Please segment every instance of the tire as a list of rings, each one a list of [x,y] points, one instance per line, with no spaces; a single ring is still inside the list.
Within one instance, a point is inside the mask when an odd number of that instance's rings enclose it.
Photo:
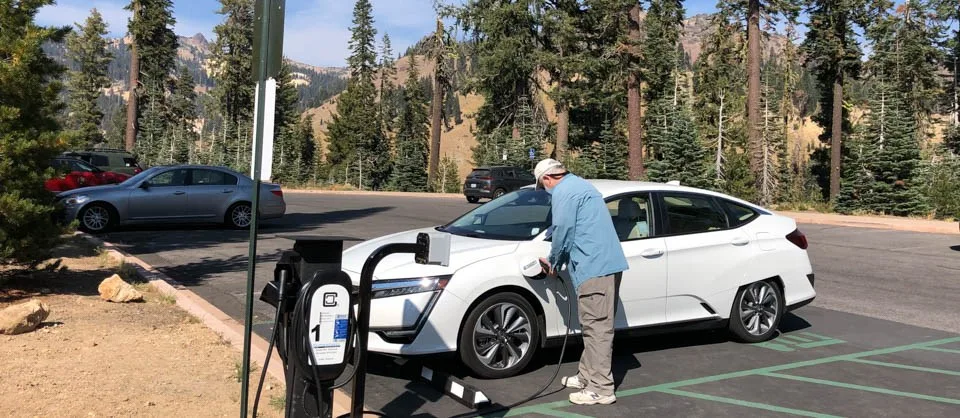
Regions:
[[[461,361],[479,377],[494,379],[506,378],[516,375],[526,367],[533,357],[540,343],[540,323],[535,311],[528,301],[516,293],[506,292],[489,296],[471,310],[461,328],[458,350]]]
[[[252,214],[251,205],[245,202],[241,202],[233,205],[228,209],[225,215],[225,223],[229,226],[236,229],[244,229],[249,227],[252,220]]]
[[[738,291],[731,309],[729,324],[729,329],[739,341],[749,343],[757,343],[771,339],[776,333],[780,322],[785,312],[785,303],[782,289],[777,283],[772,281],[760,281],[744,286]],[[764,301],[759,305],[755,304],[757,300]]]
[[[83,208],[78,215],[79,226],[81,230],[89,233],[96,234],[105,233],[112,229],[118,220],[118,216],[116,210],[112,207],[106,204],[100,203],[93,203]]]
[[[504,195],[506,192],[504,189],[500,188],[499,188],[494,191],[493,198],[494,199],[498,198]]]
[[[475,197],[471,196],[470,197],[466,197],[466,200],[470,203],[475,203],[479,202],[479,197]]]

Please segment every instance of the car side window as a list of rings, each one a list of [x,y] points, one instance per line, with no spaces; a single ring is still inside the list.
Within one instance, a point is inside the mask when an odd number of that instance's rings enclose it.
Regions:
[[[750,222],[759,215],[756,211],[746,206],[724,199],[717,199],[728,213],[730,222],[730,227],[735,228],[746,224]]]
[[[210,170],[199,169],[193,170],[192,177],[192,185],[237,185],[237,178],[227,173],[215,170]]]
[[[663,199],[668,225],[668,233],[672,235],[699,233],[727,229],[728,225],[726,213],[719,207],[710,196],[691,194],[663,193]]]
[[[649,193],[643,193],[618,197],[607,202],[607,206],[619,239],[622,242],[648,238],[653,235],[652,220],[650,215],[654,212]]]
[[[97,166],[110,166],[108,157],[99,155],[92,155],[89,162],[94,165]]]
[[[187,171],[186,169],[176,169],[164,172],[152,177],[149,181],[150,187],[169,187],[182,186],[185,184]]]
[[[515,179],[516,177],[515,171],[511,169],[512,170],[506,170],[505,173],[506,178],[511,179]]]

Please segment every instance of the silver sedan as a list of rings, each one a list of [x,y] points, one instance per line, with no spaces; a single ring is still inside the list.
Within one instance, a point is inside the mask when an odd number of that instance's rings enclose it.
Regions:
[[[119,184],[70,190],[57,195],[57,200],[63,204],[67,221],[77,219],[81,229],[93,233],[104,232],[118,225],[157,223],[224,223],[235,228],[247,228],[252,220],[252,192],[255,183],[245,175],[223,167],[180,165],[172,166],[154,167],[140,173]],[[279,218],[285,213],[286,207],[281,188],[278,184],[262,183],[259,208],[260,219]]]

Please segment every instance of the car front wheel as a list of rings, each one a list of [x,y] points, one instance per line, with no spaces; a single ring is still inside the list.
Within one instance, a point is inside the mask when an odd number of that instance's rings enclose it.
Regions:
[[[479,202],[479,197],[471,196],[466,198],[469,203],[475,203]]]
[[[103,233],[108,231],[117,219],[114,210],[106,205],[98,203],[94,203],[82,209],[78,217],[80,229],[86,232],[93,233]]]
[[[528,365],[539,345],[540,333],[538,318],[533,308],[527,300],[515,293],[506,292],[492,295],[473,308],[468,315],[463,325],[459,343],[459,354],[462,361],[479,377],[495,379],[510,377],[519,373]]]
[[[250,226],[252,219],[252,208],[250,204],[244,202],[242,203],[238,203],[230,207],[230,208],[227,212],[226,219],[226,223],[234,228],[241,229],[247,228]]]
[[[770,281],[759,281],[746,286],[739,290],[734,301],[731,311],[729,329],[742,342],[753,343],[769,340],[776,332],[785,310],[785,304],[782,291],[776,282]]]

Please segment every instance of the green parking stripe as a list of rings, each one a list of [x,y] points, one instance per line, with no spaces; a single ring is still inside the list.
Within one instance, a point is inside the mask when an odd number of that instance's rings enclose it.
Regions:
[[[636,395],[656,391],[713,382],[759,374],[805,367],[840,361],[900,352],[917,349],[923,349],[939,345],[960,342],[960,336],[943,339],[916,343],[900,346],[878,349],[856,353],[846,354],[767,367],[708,376],[620,391],[615,394],[618,398]],[[504,417],[514,416],[529,412],[533,409],[542,408],[557,408],[571,405],[568,401],[564,400],[512,409]]]
[[[658,392],[687,397],[747,407],[802,416],[822,418],[833,418],[837,416],[809,411],[795,409],[760,403],[753,402],[730,398],[709,395],[673,389],[665,389]]]
[[[544,407],[542,408],[536,408],[526,412],[528,413],[532,413],[563,418],[592,418],[594,417],[574,413],[570,412],[562,411]],[[571,406],[568,402],[566,406]]]
[[[931,368],[894,363],[884,362],[862,359],[852,359],[847,361],[849,361],[858,363],[874,365],[895,368],[942,374],[954,376],[960,376],[960,371],[947,370]]]
[[[916,347],[919,349],[931,351],[947,353],[960,354],[960,350],[949,349],[931,346],[925,346],[923,347]]]
[[[807,343],[812,342],[812,340],[795,335],[789,334],[782,334],[776,339],[785,339],[788,341],[794,342]]]
[[[778,378],[818,384],[857,390],[918,399],[960,405],[960,399],[946,398],[909,392],[905,392],[875,387],[812,378],[777,373],[767,372],[760,375]]]

